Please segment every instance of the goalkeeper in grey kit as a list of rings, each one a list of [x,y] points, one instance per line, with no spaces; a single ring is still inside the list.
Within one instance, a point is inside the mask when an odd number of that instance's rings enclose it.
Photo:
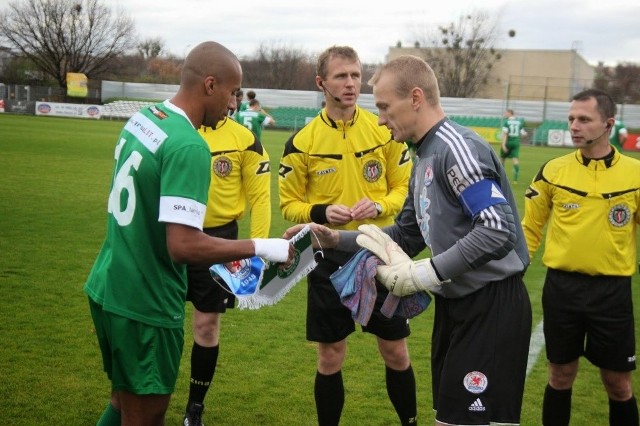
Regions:
[[[449,120],[441,108],[436,76],[425,60],[405,54],[381,66],[370,81],[379,113],[379,123],[392,131],[394,140],[415,140],[417,158],[412,173],[408,197],[394,224],[382,230],[374,225],[361,225],[358,231],[337,231],[318,225],[311,226],[323,247],[352,248],[357,244],[375,253],[385,264],[377,267],[376,278],[394,294],[404,296],[426,290],[435,296],[435,309],[431,360],[433,392],[433,407],[436,412],[436,424],[519,424],[531,330],[531,305],[523,280],[529,257],[513,194],[501,162],[489,144],[473,132]],[[416,261],[410,259],[429,247],[433,257]],[[295,226],[286,232],[297,232]]]

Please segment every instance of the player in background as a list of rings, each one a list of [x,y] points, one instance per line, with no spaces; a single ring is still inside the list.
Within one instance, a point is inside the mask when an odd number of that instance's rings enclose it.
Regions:
[[[624,144],[628,136],[628,132],[623,122],[619,119],[615,119],[615,122],[611,129],[609,137],[610,144],[616,148],[619,152],[623,151]]]
[[[519,153],[521,142],[521,137],[528,135],[524,127],[524,119],[522,118],[515,117],[513,109],[507,109],[505,113],[502,129],[502,139],[500,153],[500,158],[503,165],[505,164],[505,160],[509,157],[512,161],[513,169],[513,183],[517,183],[519,176],[520,167],[519,164]]]
[[[163,425],[170,398],[174,390],[184,343],[184,322],[187,287],[186,264],[210,264],[237,260],[257,255],[282,263],[294,257],[293,245],[283,239],[228,240],[207,236],[202,230],[210,178],[211,153],[197,130],[201,125],[214,126],[226,117],[228,110],[235,108],[235,93],[241,85],[242,73],[240,62],[232,52],[216,42],[204,42],[193,48],[187,56],[182,69],[180,86],[174,98],[142,109],[128,120],[119,136],[115,150],[113,179],[107,204],[107,222],[106,237],[84,286],[102,356],[103,368],[112,384],[110,401],[98,422],[97,426],[126,425]]]
[[[230,111],[230,115],[235,121],[238,112],[239,112],[242,106],[244,97],[244,93],[242,89],[239,89],[236,93],[236,109],[232,111]]]
[[[260,103],[257,99],[253,99],[249,102],[249,106],[246,110],[242,110],[237,113],[237,121],[244,126],[256,134],[257,138],[260,140],[262,132],[263,126],[274,126],[276,122],[273,118],[262,109]]]
[[[325,50],[318,58],[316,85],[325,94],[326,106],[317,116],[286,142],[279,172],[280,205],[284,219],[298,223],[315,222],[337,229],[356,229],[362,223],[374,223],[383,226],[391,224],[406,197],[411,164],[406,145],[393,140],[389,131],[377,124],[377,116],[357,106],[361,85],[361,63],[357,54],[351,47],[334,46]],[[307,339],[318,343],[318,354],[314,393],[319,426],[338,425],[345,399],[342,369],[347,350],[347,337],[356,330],[351,311],[343,305],[329,278],[331,274],[347,262],[357,250],[343,251],[328,249],[308,278],[306,333]],[[374,334],[385,365],[387,393],[403,425],[415,424],[417,415],[414,373],[411,364],[406,339],[410,332],[407,320],[399,317],[387,318],[379,311],[388,291],[380,286],[375,307],[368,325],[363,327],[363,331]]]
[[[568,114],[569,129],[576,151],[549,161],[542,166],[526,191],[524,219],[522,223],[531,258],[539,247],[546,228],[546,240],[542,260],[547,269],[542,298],[545,344],[548,363],[548,379],[542,407],[542,423],[546,426],[569,425],[571,410],[572,385],[577,376],[580,356],[584,357],[598,368],[609,400],[609,425],[638,425],[638,408],[632,389],[631,373],[636,367],[634,320],[631,283],[631,276],[637,272],[637,235],[640,222],[640,161],[623,155],[609,144],[609,134],[614,123],[616,105],[608,94],[598,90],[587,90],[574,95]]]
[[[225,118],[219,122],[215,128],[203,126],[198,131],[207,143],[211,152],[211,180],[203,230],[208,235],[229,239],[238,239],[238,220],[245,215],[245,206],[250,206],[250,238],[268,238],[271,220],[270,167],[268,154],[254,133],[230,118]],[[190,361],[191,370],[188,402],[183,426],[201,426],[205,397],[212,383],[218,359],[222,313],[234,306],[235,297],[212,280],[208,265],[187,265],[188,285],[187,299],[194,305],[193,319],[193,332],[194,338]]]

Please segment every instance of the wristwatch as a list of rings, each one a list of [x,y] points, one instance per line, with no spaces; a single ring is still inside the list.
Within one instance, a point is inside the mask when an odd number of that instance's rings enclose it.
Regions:
[[[377,212],[377,216],[381,215],[382,213],[382,207],[380,203],[374,202],[374,205]]]

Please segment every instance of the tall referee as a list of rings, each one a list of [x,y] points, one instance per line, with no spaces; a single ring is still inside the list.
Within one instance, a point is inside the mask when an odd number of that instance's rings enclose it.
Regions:
[[[324,93],[326,106],[317,116],[286,142],[280,164],[279,179],[280,205],[284,219],[299,223],[315,222],[336,229],[357,229],[359,224],[369,223],[385,226],[391,224],[395,215],[401,208],[407,195],[411,164],[407,146],[394,140],[387,129],[378,125],[376,116],[356,104],[361,89],[362,67],[357,52],[349,46],[331,46],[318,57],[316,85]],[[339,425],[345,398],[342,369],[347,352],[347,337],[356,330],[350,310],[341,304],[340,297],[330,281],[330,275],[344,265],[355,252],[325,249],[324,256],[308,277],[306,336],[309,341],[318,342],[318,356],[314,392],[319,426]],[[386,318],[379,310],[389,291],[382,287],[377,290],[377,298],[371,318],[362,330],[375,336],[379,351],[384,361],[387,392],[402,425],[415,424],[417,413],[415,379],[406,341],[410,333],[408,321],[401,317]]]

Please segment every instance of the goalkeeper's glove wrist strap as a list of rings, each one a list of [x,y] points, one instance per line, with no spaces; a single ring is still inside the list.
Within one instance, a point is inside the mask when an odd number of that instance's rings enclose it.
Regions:
[[[415,273],[414,277],[418,282],[415,284],[419,284],[422,288],[426,288],[430,287],[434,285],[440,285],[442,282],[442,280],[437,273],[430,258],[426,260],[415,262]]]

